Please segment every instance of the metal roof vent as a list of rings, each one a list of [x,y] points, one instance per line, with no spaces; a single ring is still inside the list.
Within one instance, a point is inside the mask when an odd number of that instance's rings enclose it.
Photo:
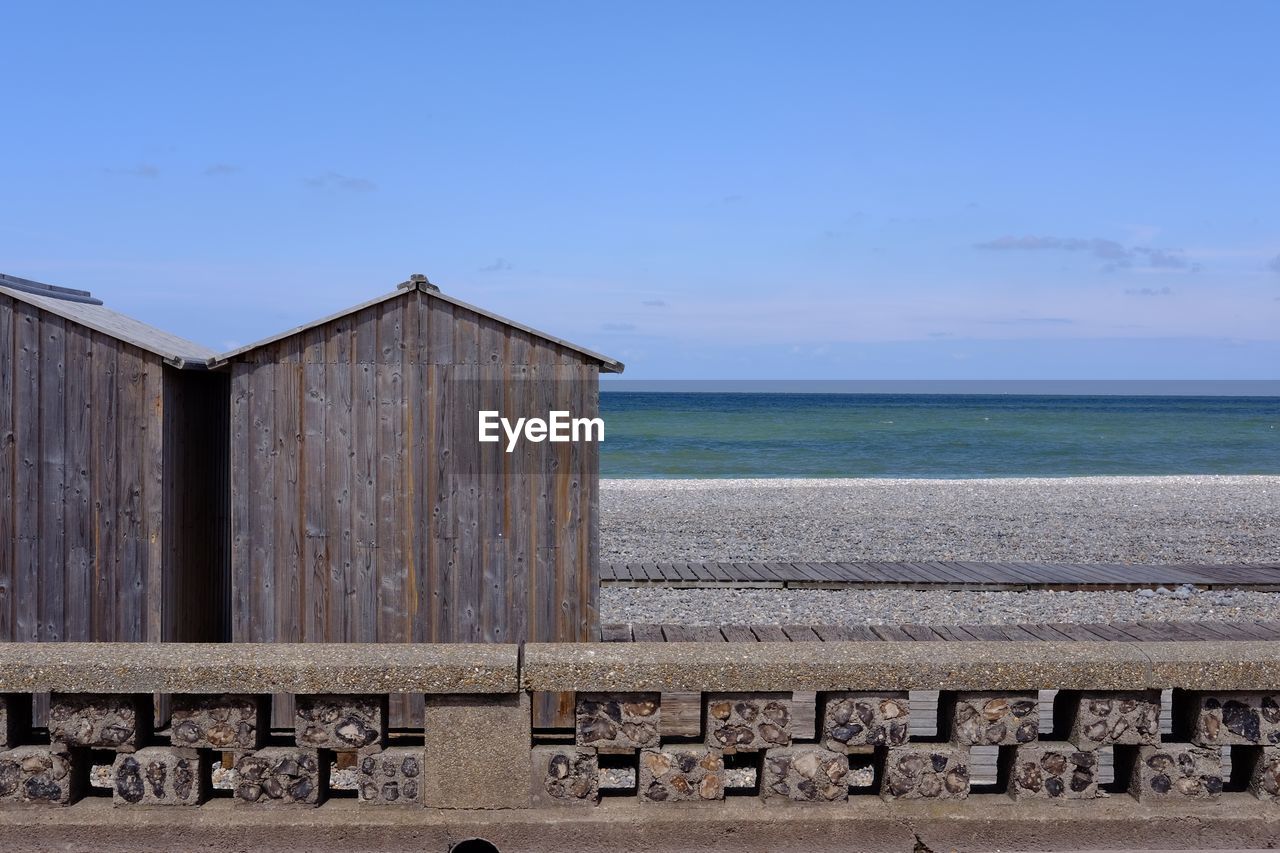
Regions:
[[[5,274],[0,273],[0,286],[35,295],[72,302],[95,305],[103,305],[102,300],[92,297],[91,292],[45,284]]]

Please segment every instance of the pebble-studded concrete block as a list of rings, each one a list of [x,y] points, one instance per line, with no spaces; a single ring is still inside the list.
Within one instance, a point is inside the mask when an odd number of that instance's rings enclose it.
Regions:
[[[1280,745],[1280,693],[1244,692],[1226,693],[1199,693],[1191,695],[1192,711],[1192,742],[1206,746],[1227,745]]]
[[[173,746],[184,748],[213,749],[224,751],[251,751],[261,747],[269,730],[270,700],[268,696],[241,694],[207,695],[197,694],[174,694],[171,701],[170,741]]]
[[[1015,799],[1092,799],[1098,796],[1098,759],[1095,752],[1077,749],[1072,743],[1043,741],[1015,746],[1009,773],[1008,793]]]
[[[1223,791],[1221,756],[1217,747],[1204,747],[1188,744],[1167,744],[1139,746],[1130,779],[1130,791],[1141,803],[1173,799],[1214,799]]]
[[[88,782],[88,763],[82,754],[76,753],[62,745],[48,746],[22,746],[0,753],[0,802],[12,802],[66,805],[76,801],[83,794]]]
[[[1260,799],[1280,803],[1280,747],[1268,747],[1260,750],[1256,757],[1248,788],[1249,792],[1253,794]]]
[[[357,765],[357,786],[360,803],[383,805],[422,805],[422,775],[424,768],[424,753],[422,748],[391,748],[384,751],[362,755]]]
[[[725,693],[706,695],[706,729],[705,742],[710,748],[723,750],[726,755],[740,751],[754,751],[790,745],[792,740],[792,719],[790,695],[785,693]]]
[[[315,694],[296,696],[295,727],[295,741],[298,746],[311,749],[354,750],[381,744],[385,741],[388,712],[388,699],[386,695],[348,695]]]
[[[206,797],[208,790],[208,754],[196,750],[167,747],[146,747],[135,752],[118,754],[111,768],[113,802],[117,805],[169,805],[190,806],[199,805]]]
[[[699,802],[723,800],[725,772],[722,754],[719,750],[693,745],[684,746],[675,745],[656,749],[645,749],[640,754],[640,771],[638,783],[639,798],[643,802]]]
[[[115,750],[120,753],[136,751],[150,733],[152,720],[152,696],[139,694],[55,694],[51,696],[48,717],[49,742],[72,746]]]
[[[17,746],[30,723],[32,696],[25,694],[0,694],[0,750],[10,749]]]
[[[939,744],[922,744],[891,748],[886,753],[881,794],[886,799],[931,799],[946,800],[967,798],[970,788],[968,749],[955,745]]]
[[[1085,692],[1068,695],[1065,709],[1070,720],[1062,721],[1068,732],[1067,739],[1082,750],[1094,750],[1107,745],[1133,745],[1158,744],[1160,740],[1161,697],[1159,691],[1134,691],[1130,692]]]
[[[576,742],[578,746],[589,747],[605,753],[625,753],[658,745],[661,720],[660,693],[621,693],[615,694],[583,693],[576,696]]]
[[[597,753],[593,750],[566,745],[535,747],[532,752],[532,784],[534,801],[540,804],[562,805],[567,804],[593,804],[599,801],[600,775]]]
[[[899,746],[907,742],[909,735],[909,701],[907,692],[893,693],[842,692],[825,694],[822,698],[822,724],[821,741],[830,750],[847,753],[858,747],[873,746]]]
[[[322,760],[316,750],[291,747],[268,747],[238,756],[235,765],[237,780],[235,791],[235,801],[242,805],[274,806],[297,805],[314,806],[323,801],[328,779],[329,762]]]
[[[952,743],[964,745],[985,745],[990,746],[1023,744],[1036,740],[1039,733],[1039,715],[1038,698],[1035,694],[979,692],[963,692],[951,696],[950,730]]]
[[[763,772],[760,789],[762,798],[767,801],[774,800],[817,803],[847,801],[849,789],[849,760],[847,754],[826,749],[816,745],[798,745],[767,750],[764,757]]]

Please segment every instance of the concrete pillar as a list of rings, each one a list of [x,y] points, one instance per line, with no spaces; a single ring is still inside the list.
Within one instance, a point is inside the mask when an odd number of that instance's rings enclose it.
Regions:
[[[531,714],[528,693],[513,694],[427,695],[424,714],[425,744],[424,804],[428,807],[466,809],[489,808],[528,808],[531,804],[529,777],[531,762]]]

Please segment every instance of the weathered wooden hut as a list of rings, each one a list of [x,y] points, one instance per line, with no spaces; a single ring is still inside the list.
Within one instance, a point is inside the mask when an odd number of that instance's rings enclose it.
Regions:
[[[87,292],[51,286],[0,274],[0,641],[203,641],[225,636],[226,478],[225,474],[226,378],[205,369],[214,352],[110,310]]]
[[[597,417],[599,372],[621,372],[621,363],[451,298],[417,275],[389,294],[219,357],[214,364],[231,372],[230,449],[232,636],[235,641],[456,642],[585,641],[598,629],[598,442],[563,442],[480,443],[477,413],[496,410],[512,420],[566,410],[576,417]]]

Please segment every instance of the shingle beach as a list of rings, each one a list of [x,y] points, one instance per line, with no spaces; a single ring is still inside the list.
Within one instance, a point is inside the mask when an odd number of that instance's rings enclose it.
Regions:
[[[1172,476],[962,480],[604,480],[601,485],[601,562],[796,561],[1042,561],[1152,564],[1280,561],[1280,476]],[[690,625],[754,623],[863,624],[881,622],[959,624],[1156,619],[1269,619],[1280,615],[1280,594],[1172,588],[1163,592],[939,592],[895,590],[767,590],[625,589],[602,589],[601,617],[604,622],[667,622]]]

